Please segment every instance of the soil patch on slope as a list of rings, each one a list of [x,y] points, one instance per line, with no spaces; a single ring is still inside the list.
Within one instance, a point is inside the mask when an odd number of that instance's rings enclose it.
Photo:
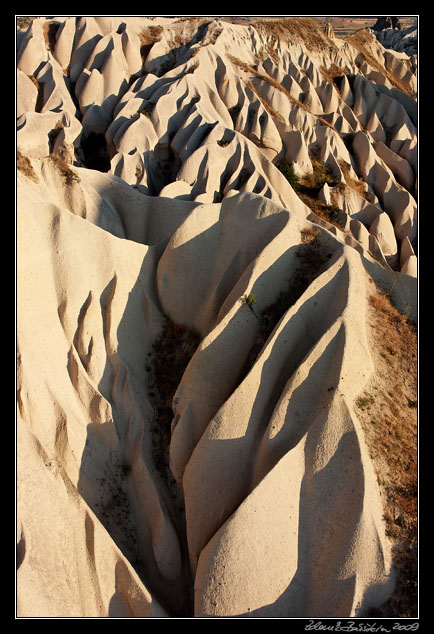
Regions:
[[[161,335],[154,343],[152,351],[148,356],[148,362],[146,368],[148,374],[149,388],[148,393],[155,412],[155,418],[152,433],[152,444],[155,463],[160,474],[171,488],[175,482],[171,474],[169,464],[169,449],[171,437],[171,424],[173,419],[172,402],[185,370],[200,341],[200,336],[195,332],[188,329],[184,326],[176,324],[166,317]]]
[[[418,576],[417,539],[418,484],[417,475],[418,454],[417,437],[417,327],[412,323],[392,305],[388,295],[372,284],[373,288],[369,299],[368,320],[375,371],[371,385],[356,399],[357,413],[363,427],[367,443],[377,475],[385,511],[386,532],[393,545],[393,560],[397,575],[396,588],[391,598],[371,615],[375,617],[417,617],[417,580]]]

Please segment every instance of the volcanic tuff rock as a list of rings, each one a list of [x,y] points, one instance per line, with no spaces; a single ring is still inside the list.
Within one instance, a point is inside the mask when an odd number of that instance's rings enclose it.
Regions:
[[[355,402],[376,371],[368,317],[368,297],[375,283],[388,292],[396,305],[416,320],[417,262],[417,82],[408,65],[365,30],[346,41],[325,36],[312,20],[298,18],[244,26],[215,19],[104,17],[35,18],[17,40],[17,297],[18,368],[17,603],[19,616],[60,617],[310,617],[359,616],[386,600],[393,590],[392,547],[385,533],[382,498]]]

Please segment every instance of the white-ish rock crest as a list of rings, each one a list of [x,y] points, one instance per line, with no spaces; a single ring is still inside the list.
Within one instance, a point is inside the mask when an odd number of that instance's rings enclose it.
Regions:
[[[305,41],[293,29],[282,34],[214,19],[107,17],[35,18],[19,41],[17,56],[17,399],[17,612],[19,617],[361,617],[388,598],[393,588],[393,573],[378,484],[354,401],[375,372],[366,317],[370,281],[380,282],[414,320],[417,315],[417,121],[414,105],[415,80],[401,59],[369,34],[369,58],[351,43],[318,33]],[[181,374],[173,398],[170,437],[164,446],[148,368],[167,321],[195,332],[199,343]],[[300,180],[313,175],[319,162],[333,174],[333,184],[322,183],[318,200],[341,213],[338,225],[320,216],[280,168],[285,163]],[[262,317],[284,294],[289,301],[264,337]],[[160,450],[168,464],[162,469],[155,458]],[[393,77],[409,92],[399,92]]]

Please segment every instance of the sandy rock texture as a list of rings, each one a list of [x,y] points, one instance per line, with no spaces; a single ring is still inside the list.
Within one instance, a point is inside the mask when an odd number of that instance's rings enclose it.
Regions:
[[[391,596],[395,577],[378,482],[354,402],[376,372],[367,315],[370,289],[378,283],[414,321],[417,315],[417,82],[403,52],[395,54],[366,30],[345,40],[326,36],[310,18],[246,26],[210,18],[88,17],[37,17],[17,37],[17,609],[18,617],[282,618],[363,616]],[[331,178],[318,181],[320,168]]]

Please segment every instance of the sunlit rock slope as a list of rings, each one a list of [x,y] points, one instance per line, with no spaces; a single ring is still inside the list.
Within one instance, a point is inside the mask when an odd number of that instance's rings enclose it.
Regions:
[[[298,18],[246,26],[208,18],[37,17],[17,38],[17,545],[17,612],[21,617],[361,617],[390,597],[395,579],[379,484],[355,403],[376,372],[368,310],[369,297],[375,285],[389,293],[395,305],[415,321],[417,304],[417,86],[415,74],[403,55],[384,48],[369,31],[359,31],[347,40],[326,37],[313,20]]]

